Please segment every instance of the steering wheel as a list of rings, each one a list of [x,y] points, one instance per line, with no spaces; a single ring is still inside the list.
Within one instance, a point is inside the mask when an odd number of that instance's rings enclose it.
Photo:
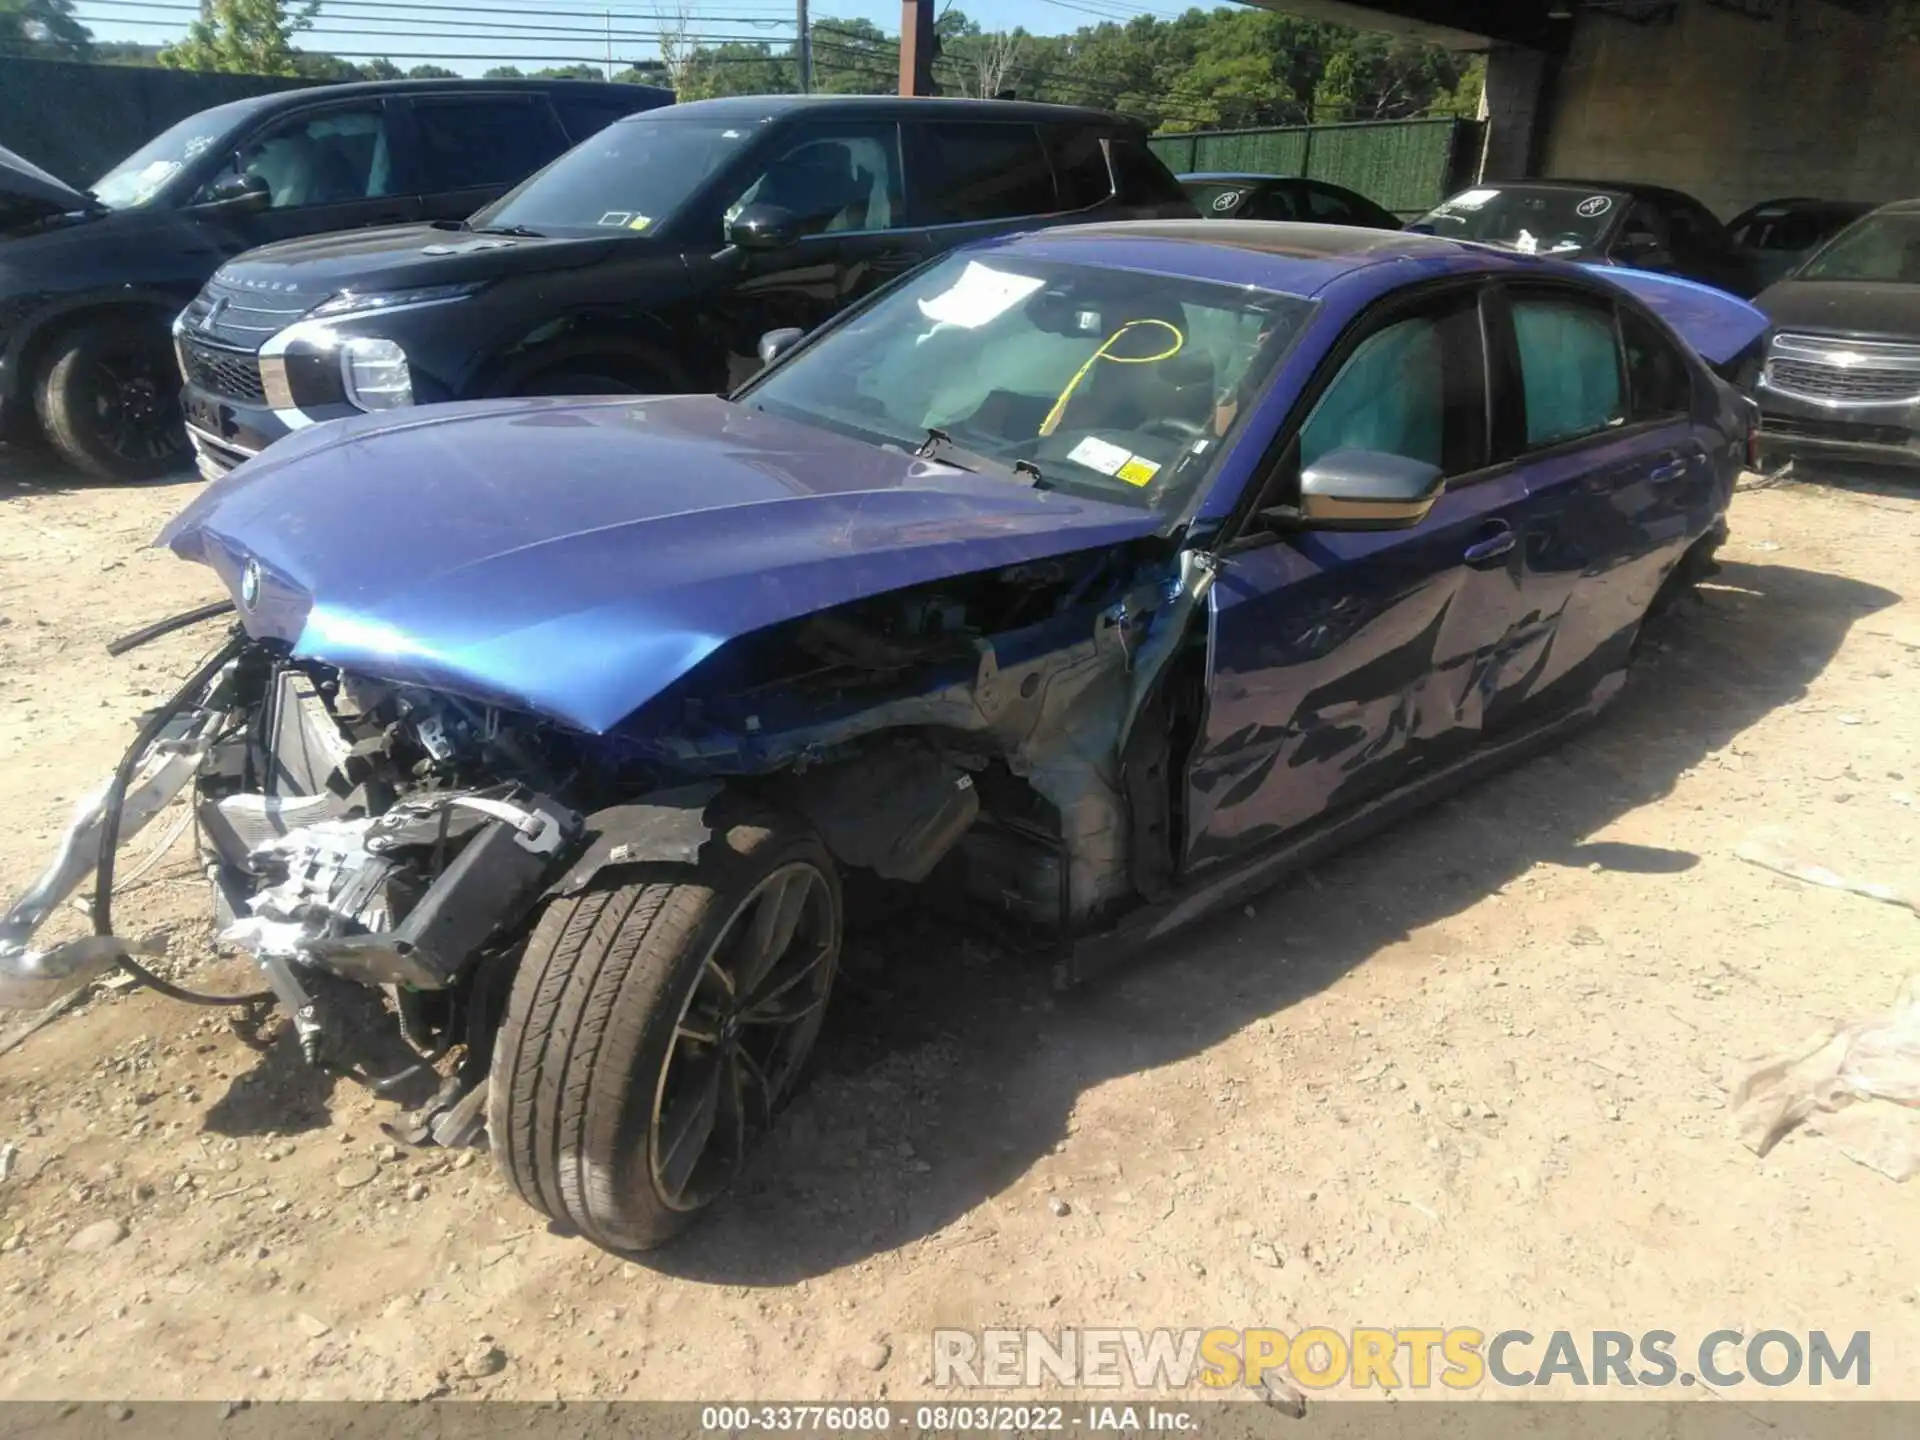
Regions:
[[[1178,441],[1202,438],[1208,431],[1203,424],[1182,417],[1162,416],[1148,421],[1138,428],[1142,434],[1158,434]]]

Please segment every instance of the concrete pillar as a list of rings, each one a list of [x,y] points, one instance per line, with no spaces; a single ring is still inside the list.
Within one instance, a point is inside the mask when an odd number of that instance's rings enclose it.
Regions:
[[[1538,157],[1538,143],[1549,75],[1549,57],[1541,51],[1511,46],[1497,46],[1487,53],[1486,73],[1479,115],[1485,126],[1480,169],[1481,180],[1518,179],[1534,175]]]

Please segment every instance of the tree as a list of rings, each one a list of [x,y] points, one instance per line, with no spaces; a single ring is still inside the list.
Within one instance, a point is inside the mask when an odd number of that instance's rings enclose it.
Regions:
[[[90,57],[92,32],[73,17],[73,0],[0,0],[0,54],[27,54],[52,58],[84,60]]]
[[[458,71],[442,66],[428,63],[414,66],[406,72],[406,78],[418,80],[435,79],[459,79]]]
[[[665,64],[655,61],[640,61],[614,73],[612,78],[615,83],[638,84],[672,89],[672,80]]]
[[[311,28],[319,6],[314,0],[206,0],[201,18],[191,23],[185,40],[161,50],[161,63],[168,67],[188,70],[282,76],[295,76],[301,73],[292,41],[293,35]]]
[[[487,79],[516,79],[525,78],[524,73],[521,69],[513,65],[495,66],[485,71],[482,78]]]
[[[598,67],[583,63],[575,63],[563,66],[544,68],[533,72],[533,78],[599,80],[603,78],[603,71]]]
[[[361,77],[367,80],[382,81],[398,80],[404,78],[405,72],[391,60],[384,58],[378,58],[362,63],[358,68]]]

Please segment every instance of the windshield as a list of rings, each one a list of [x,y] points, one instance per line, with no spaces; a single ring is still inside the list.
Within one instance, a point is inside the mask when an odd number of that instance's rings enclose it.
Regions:
[[[1792,278],[1805,281],[1857,281],[1907,284],[1920,282],[1920,212],[1872,214],[1842,232],[1813,256]]]
[[[542,234],[606,234],[620,231],[643,232],[658,228],[714,173],[733,159],[757,134],[759,127],[750,123],[729,123],[648,117],[614,123],[566,153],[470,220],[475,229],[519,229]]]
[[[90,193],[103,205],[112,209],[129,209],[147,204],[176,174],[220,142],[230,127],[230,122],[205,112],[177,123],[118,163],[94,184]]]
[[[1203,217],[1232,215],[1239,211],[1260,182],[1248,179],[1234,180],[1182,181],[1183,188]]]
[[[1595,253],[1624,198],[1617,193],[1554,188],[1486,187],[1461,192],[1410,224],[1407,228],[1448,238],[1506,245],[1528,253],[1578,254]]]
[[[1312,307],[1294,296],[1143,273],[1015,257],[962,255],[949,258],[885,297],[741,394],[743,404],[1029,484],[1068,489],[1146,508],[1175,511],[1215,467],[1236,416],[1250,407]]]

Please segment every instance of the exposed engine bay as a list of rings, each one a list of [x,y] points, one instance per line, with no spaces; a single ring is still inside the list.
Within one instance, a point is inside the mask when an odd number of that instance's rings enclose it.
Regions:
[[[481,1130],[498,996],[546,899],[577,893],[608,868],[699,865],[714,797],[743,791],[804,817],[839,864],[905,883],[940,879],[978,913],[1053,936],[1099,921],[1139,894],[1132,816],[1140,812],[1163,850],[1145,869],[1167,871],[1166,796],[1129,799],[1121,765],[1140,700],[1177,649],[1212,572],[1192,563],[1179,578],[1110,550],[885,595],[742,637],[606,735],[589,735],[537,716],[333,669],[239,630],[144,725],[114,779],[76,813],[58,858],[0,922],[0,1004],[35,1006],[119,966],[174,997],[208,1003],[273,1000],[287,1013],[306,1061],[387,1091],[465,1046],[462,1064],[404,1129],[414,1143],[469,1144]],[[202,996],[158,980],[112,927],[113,851],[184,790],[200,859],[211,884],[220,945],[252,956],[268,987],[257,996]],[[418,1064],[386,1076],[363,1069],[359,1010],[334,1004],[343,984],[380,991]],[[95,935],[37,952],[33,932],[90,875]]]

